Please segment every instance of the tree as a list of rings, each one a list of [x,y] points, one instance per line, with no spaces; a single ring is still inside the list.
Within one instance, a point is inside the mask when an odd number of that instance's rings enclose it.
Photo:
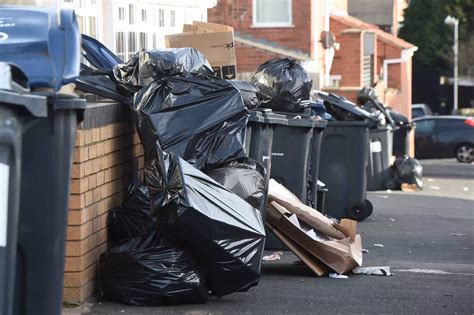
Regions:
[[[416,45],[419,49],[415,54],[413,60],[413,65],[415,69],[420,68],[436,68],[442,70],[450,70],[452,62],[453,31],[452,28],[444,24],[444,20],[447,15],[451,15],[460,20],[460,57],[472,55],[470,51],[472,48],[472,34],[474,34],[474,0],[411,0],[409,6],[405,11],[405,19],[404,24],[400,31],[400,37]],[[464,58],[460,58],[459,63],[460,69],[460,73],[466,73],[470,65],[471,60]]]

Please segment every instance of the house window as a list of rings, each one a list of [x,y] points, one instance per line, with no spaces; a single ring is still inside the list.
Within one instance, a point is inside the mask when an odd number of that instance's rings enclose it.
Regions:
[[[92,4],[96,4],[96,0],[90,0],[91,5]]]
[[[135,6],[130,4],[129,7],[129,24],[134,24],[135,20]]]
[[[125,8],[121,7],[120,8],[119,6],[118,11],[119,20],[125,20]]]
[[[143,49],[147,48],[147,41],[148,37],[147,35],[149,34],[142,32],[140,32],[139,39],[139,49]]]
[[[157,34],[155,33],[153,33],[153,44],[152,48],[154,49],[156,48],[157,38]]]
[[[287,26],[291,26],[292,22],[292,0],[253,0],[253,22],[254,26],[270,27]]]
[[[116,35],[116,50],[117,56],[123,60],[127,59],[126,58],[125,43],[125,33],[123,32],[117,32]]]
[[[128,37],[128,58],[131,58],[137,51],[136,41],[136,37],[137,37],[135,32],[129,32]]]
[[[141,17],[142,21],[146,21],[147,19],[147,14],[146,10],[142,9],[141,12]]]
[[[160,27],[164,27],[164,11],[163,9],[159,9],[158,12],[158,26]]]
[[[175,10],[170,10],[170,25],[171,27],[175,27]]]

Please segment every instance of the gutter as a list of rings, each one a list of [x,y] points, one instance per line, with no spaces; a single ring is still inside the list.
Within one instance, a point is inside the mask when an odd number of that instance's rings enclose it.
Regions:
[[[279,48],[267,45],[260,43],[238,36],[234,36],[234,40],[242,44],[260,49],[266,51],[276,54],[293,58],[294,59],[302,61],[310,61],[311,57],[305,54],[302,54],[295,52]]]

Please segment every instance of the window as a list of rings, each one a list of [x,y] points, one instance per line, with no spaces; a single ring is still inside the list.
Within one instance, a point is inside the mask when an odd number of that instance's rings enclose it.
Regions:
[[[119,6],[118,11],[119,20],[125,20],[125,8],[121,7],[120,8]]]
[[[65,3],[73,3],[73,0],[64,0]]]
[[[84,17],[80,15],[75,16],[77,17],[78,26],[79,26],[80,33],[85,33],[84,22]]]
[[[129,7],[129,24],[134,24],[135,22],[135,6],[130,4]]]
[[[147,19],[147,11],[143,9],[141,11],[141,17],[142,21],[146,21]]]
[[[91,5],[92,4],[96,4],[96,0],[90,0]]]
[[[155,32],[153,35],[153,44],[152,48],[154,49],[156,48],[157,40],[156,42],[157,38],[157,34]]]
[[[285,26],[290,26],[292,23],[292,8],[291,4],[292,0],[253,0],[253,24],[256,26],[270,27]]]
[[[435,124],[435,121],[433,120],[422,120],[416,122],[416,133],[421,134],[429,134],[433,133]]]
[[[171,27],[175,27],[176,26],[175,21],[175,10],[170,10],[170,25]]]
[[[97,18],[95,17],[90,16],[89,18],[88,16],[88,34],[92,37],[97,38]]]
[[[140,32],[139,39],[139,49],[143,49],[147,48],[147,41],[148,37],[147,35],[149,34],[142,32]]]
[[[117,32],[116,35],[116,50],[117,56],[123,60],[127,59],[126,58],[125,43],[125,33],[123,32]]]
[[[128,37],[128,58],[130,58],[137,52],[136,41],[136,37],[137,37],[135,32],[129,32]]]
[[[158,12],[158,26],[160,27],[164,27],[164,11],[163,9],[159,9]]]

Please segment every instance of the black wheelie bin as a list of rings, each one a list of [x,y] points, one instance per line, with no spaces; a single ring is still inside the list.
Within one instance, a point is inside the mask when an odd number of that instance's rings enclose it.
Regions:
[[[57,10],[53,8],[11,6],[0,6],[0,20],[7,20],[13,25],[9,29],[9,36],[0,42],[0,61],[15,65],[25,74],[28,86],[33,94],[43,96],[46,100],[45,109],[46,117],[34,119],[24,130],[21,145],[21,182],[17,190],[20,196],[17,241],[16,266],[14,286],[9,288],[14,293],[13,314],[61,314],[68,203],[73,150],[77,125],[81,119],[86,102],[72,94],[59,93],[62,87],[73,82],[79,76],[80,60],[80,35],[74,10]]]

